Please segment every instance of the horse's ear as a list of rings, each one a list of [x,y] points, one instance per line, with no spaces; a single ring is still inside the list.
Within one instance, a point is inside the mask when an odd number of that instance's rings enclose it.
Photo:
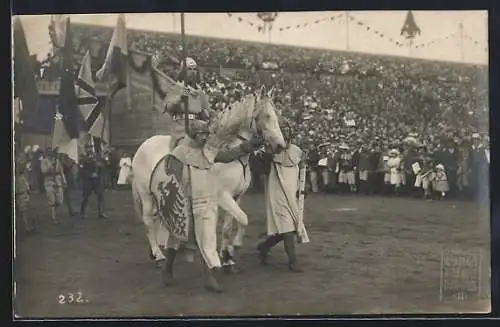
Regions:
[[[273,94],[275,90],[275,89],[274,85],[268,93],[267,91],[267,95],[269,98],[273,98]]]
[[[266,89],[265,85],[262,85],[260,91],[260,95],[261,97],[265,97],[267,92],[266,93]]]

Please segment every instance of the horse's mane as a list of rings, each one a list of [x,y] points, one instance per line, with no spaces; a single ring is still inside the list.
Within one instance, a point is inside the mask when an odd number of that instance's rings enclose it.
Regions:
[[[257,95],[253,94],[250,94],[245,96],[239,101],[234,102],[226,107],[223,111],[219,112],[211,121],[211,132],[217,134],[221,137],[226,138],[234,137],[239,130],[245,126],[248,126],[254,117],[255,109],[255,103]]]

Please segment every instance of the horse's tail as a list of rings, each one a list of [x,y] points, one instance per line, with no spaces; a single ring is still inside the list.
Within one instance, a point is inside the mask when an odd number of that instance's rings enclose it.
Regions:
[[[142,200],[136,185],[134,184],[132,180],[131,181],[131,187],[132,191],[133,203],[134,210],[138,219],[142,221]],[[131,177],[132,173],[128,176]]]

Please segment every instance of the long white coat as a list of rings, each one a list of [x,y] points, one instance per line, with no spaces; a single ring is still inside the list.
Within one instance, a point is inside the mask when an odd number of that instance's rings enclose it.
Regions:
[[[271,164],[271,168],[266,185],[266,199],[267,235],[281,234],[296,231],[300,234],[306,233],[301,218],[296,197],[299,183],[299,164],[302,158],[302,150],[295,145],[291,144],[287,149],[278,155],[275,155]]]

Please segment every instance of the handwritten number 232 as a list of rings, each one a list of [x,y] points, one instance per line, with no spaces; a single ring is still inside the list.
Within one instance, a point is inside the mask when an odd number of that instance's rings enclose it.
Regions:
[[[68,303],[68,304],[77,303],[84,303],[85,301],[81,292],[77,292],[75,296],[73,293],[69,293],[68,292],[67,297],[63,294],[60,294],[58,297],[58,302],[59,304],[63,304]]]

